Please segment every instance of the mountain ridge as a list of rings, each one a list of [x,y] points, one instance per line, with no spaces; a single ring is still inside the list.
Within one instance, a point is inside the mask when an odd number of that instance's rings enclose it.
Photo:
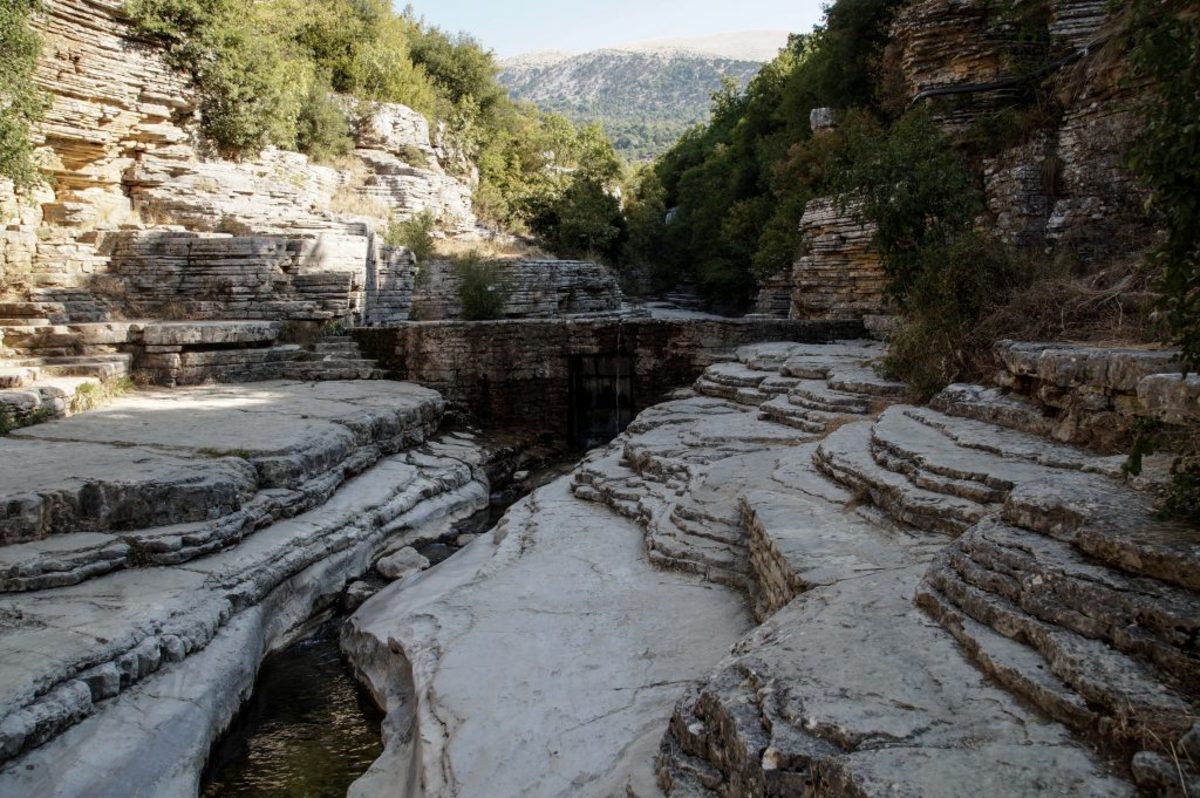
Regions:
[[[777,31],[754,31],[684,39],[649,40],[573,54],[557,51],[530,53],[501,61],[499,80],[515,99],[532,102],[545,111],[561,113],[578,123],[599,122],[612,139],[619,153],[631,161],[649,160],[667,150],[688,128],[707,119],[712,96],[728,77],[744,86],[762,66],[762,60],[731,58],[700,49],[763,52],[775,42],[786,42],[787,33]]]

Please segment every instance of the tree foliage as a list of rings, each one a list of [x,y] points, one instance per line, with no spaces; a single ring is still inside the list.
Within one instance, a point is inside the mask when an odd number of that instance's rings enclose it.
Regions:
[[[1166,237],[1151,256],[1151,264],[1155,267],[1172,336],[1181,347],[1187,368],[1200,371],[1200,87],[1200,11],[1191,0],[1130,0],[1128,34],[1133,78],[1153,81],[1152,98],[1141,108],[1145,126],[1132,151],[1132,164],[1152,193],[1153,206],[1165,221]]]
[[[41,178],[33,156],[33,146],[30,134],[32,125],[41,117],[48,105],[47,95],[37,88],[32,79],[41,47],[41,40],[29,25],[30,17],[40,6],[39,0],[1,0],[0,5],[0,83],[0,178],[10,179],[18,190],[26,190],[40,182]]]
[[[444,140],[479,164],[480,180],[476,196],[477,209],[483,219],[521,232],[553,200],[565,200],[574,173],[582,170],[608,188],[616,182],[621,167],[606,137],[596,129],[579,130],[562,116],[540,114],[534,107],[513,103],[497,81],[493,54],[469,36],[448,34],[424,22],[409,8],[397,14],[387,0],[129,0],[125,7],[144,33],[166,42],[170,62],[191,74],[199,99],[204,133],[225,155],[253,154],[266,145],[295,148],[323,160],[346,152],[350,139],[328,95],[331,90],[369,101],[402,103],[440,123]]]
[[[743,90],[734,80],[713,95],[711,121],[686,133],[652,168],[663,193],[651,192],[649,201],[673,210],[670,223],[660,216],[661,231],[646,229],[650,212],[639,207],[640,193],[634,190],[629,215],[640,219],[638,234],[631,234],[624,258],[631,265],[651,260],[650,253],[638,250],[644,243],[666,247],[653,274],[660,287],[682,280],[693,280],[706,295],[747,304],[758,282],[791,266],[799,246],[799,221],[807,201],[827,188],[828,172],[816,165],[826,154],[824,137],[812,138],[808,113],[815,107],[869,105],[874,101],[875,76],[886,40],[887,24],[901,0],[839,0],[828,9],[825,24],[808,35],[793,35],[778,57],[763,67]]]

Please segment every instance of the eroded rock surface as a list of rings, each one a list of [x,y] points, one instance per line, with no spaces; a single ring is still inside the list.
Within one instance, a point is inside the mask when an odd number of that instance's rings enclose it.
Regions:
[[[467,435],[434,436],[444,403],[435,392],[405,383],[275,383],[140,393],[87,416],[46,424],[4,441],[4,507],[27,511],[4,518],[6,535],[29,542],[0,547],[4,590],[24,592],[0,598],[0,791],[6,795],[194,795],[208,748],[249,693],[262,657],[386,553],[446,533],[445,521],[470,514],[487,505],[488,490],[479,446]]]
[[[356,787],[356,795],[628,794],[717,795],[1086,795],[1181,794],[1195,777],[1186,761],[1170,780],[1171,753],[1195,743],[1197,659],[1193,644],[1200,607],[1194,577],[1200,545],[1195,532],[1154,521],[1151,477],[1124,482],[1118,460],[957,412],[951,400],[937,410],[904,405],[903,387],[879,378],[870,367],[880,347],[852,344],[755,344],[710,367],[693,388],[643,413],[615,443],[590,455],[569,480],[544,488],[448,563],[377,594],[354,618],[343,644],[388,715],[388,753]],[[655,684],[654,699],[628,704],[611,695],[632,684]],[[660,737],[653,781],[646,776],[647,741]],[[744,625],[744,607],[763,624],[727,648]],[[630,680],[627,668],[636,661],[644,678]],[[679,698],[670,712],[659,687]]]

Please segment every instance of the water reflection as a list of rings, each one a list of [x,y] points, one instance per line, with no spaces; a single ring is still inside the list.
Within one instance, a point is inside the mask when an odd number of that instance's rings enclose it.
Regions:
[[[212,755],[201,794],[206,798],[278,797],[301,798],[343,797],[349,785],[365,771],[383,750],[379,735],[380,715],[360,690],[340,657],[336,635],[339,621],[326,623],[316,635],[268,657],[260,672],[254,695]]]

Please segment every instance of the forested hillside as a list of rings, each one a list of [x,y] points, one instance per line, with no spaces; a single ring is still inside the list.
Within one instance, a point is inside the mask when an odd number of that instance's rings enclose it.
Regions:
[[[688,128],[707,119],[712,95],[728,80],[741,89],[760,68],[761,63],[680,50],[647,51],[605,50],[571,56],[518,58],[502,62],[499,80],[517,98],[531,102],[546,111],[560,112],[578,123],[598,122],[609,135],[618,153],[630,162],[650,159],[666,152]]]
[[[1094,39],[1075,40],[1068,23],[1053,23],[1051,2],[961,6],[952,22],[938,3],[909,4],[900,0],[837,0],[820,30],[793,37],[788,48],[754,77],[743,92],[731,87],[714,97],[711,123],[693,129],[641,174],[628,202],[629,240],[623,255],[627,269],[659,287],[692,280],[711,300],[745,306],[763,281],[789,273],[801,253],[800,220],[810,199],[826,196],[873,232],[872,246],[882,258],[892,308],[901,321],[892,338],[890,368],[928,392],[987,367],[991,343],[999,337],[1174,339],[1198,362],[1200,267],[1195,196],[1200,185],[1196,144],[1196,53],[1200,23],[1183,0],[1161,3],[1142,0],[1111,9],[1084,9],[1102,25]],[[962,63],[985,63],[1004,91],[960,92],[950,71],[928,78],[951,86],[920,97],[910,73],[956,62],[948,31],[937,40],[940,51],[923,51],[922,31],[932,24],[986,29],[989,39],[962,38]],[[809,112],[831,108],[835,129],[813,135]],[[1151,295],[1161,291],[1158,313],[1141,312],[1129,297]],[[1021,189],[996,179],[1019,163]],[[1164,223],[1168,238],[1154,239],[1153,227]],[[1041,215],[1040,227],[1017,221]]]

